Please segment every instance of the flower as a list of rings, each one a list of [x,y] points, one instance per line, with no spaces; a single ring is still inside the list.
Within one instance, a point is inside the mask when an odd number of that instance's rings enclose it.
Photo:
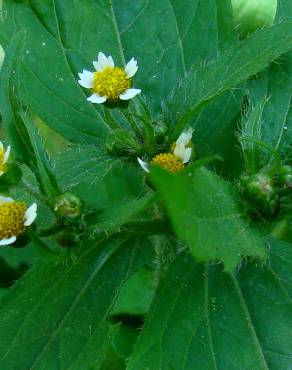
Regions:
[[[37,204],[33,203],[28,209],[25,202],[18,202],[9,197],[0,196],[0,245],[8,245],[14,243],[19,235],[24,233],[25,229],[33,223],[37,215]]]
[[[144,161],[140,158],[137,158],[138,162],[145,172],[150,172],[150,165],[157,165],[171,172],[177,172],[184,168],[184,165],[189,162],[192,152],[192,142],[191,142],[193,130],[191,127],[187,130],[182,132],[176,141],[171,147],[171,153],[162,153],[157,155],[151,160],[150,164]]]
[[[8,161],[10,153],[11,148],[12,147],[8,146],[5,151],[5,149],[2,142],[0,140],[0,176],[2,176],[5,172],[6,166],[6,162]]]
[[[93,61],[93,65],[95,69],[95,72],[91,72],[86,70],[79,74],[80,79],[78,81],[81,86],[92,90],[93,94],[86,99],[90,102],[100,104],[106,101],[113,102],[120,100],[128,100],[134,97],[142,91],[139,89],[131,88],[132,78],[138,70],[137,61],[133,58],[128,62],[125,68],[117,67],[114,64],[112,56],[106,57],[104,53],[99,52],[97,61]]]

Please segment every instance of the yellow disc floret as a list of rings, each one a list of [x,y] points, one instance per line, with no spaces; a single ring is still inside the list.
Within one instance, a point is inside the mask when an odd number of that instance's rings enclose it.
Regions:
[[[182,161],[172,154],[170,153],[164,153],[156,155],[152,160],[151,163],[153,165],[157,165],[171,172],[176,172],[183,169],[184,167]]]
[[[108,101],[113,102],[119,100],[119,95],[124,93],[131,85],[131,78],[128,78],[124,69],[119,67],[110,67],[106,66],[101,72],[94,72],[93,85],[93,92],[98,94],[101,96],[106,96]]]
[[[25,214],[27,207],[24,202],[16,202],[12,201],[14,202],[9,202],[0,204],[0,239],[7,239],[13,236],[17,236],[24,232],[25,228],[24,224],[25,218]]]
[[[5,151],[3,147],[1,150],[0,148],[0,170],[1,172],[5,172],[5,162],[4,164]]]

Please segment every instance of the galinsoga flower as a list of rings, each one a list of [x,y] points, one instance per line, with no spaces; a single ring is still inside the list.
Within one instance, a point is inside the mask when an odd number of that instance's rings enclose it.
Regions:
[[[189,162],[192,152],[192,143],[191,141],[192,137],[193,129],[189,128],[189,129],[181,133],[179,137],[176,141],[171,148],[171,152],[167,153],[162,153],[157,155],[151,160],[150,164],[146,162],[139,158],[137,158],[140,165],[146,172],[150,172],[150,165],[157,165],[171,172],[177,172],[182,169],[183,169],[185,164]]]
[[[0,176],[4,174],[5,172],[6,166],[6,162],[8,161],[10,153],[11,148],[12,147],[8,146],[5,151],[5,149],[3,144],[0,140]]]
[[[80,79],[78,81],[82,87],[90,89],[94,93],[86,99],[93,103],[101,104],[106,101],[113,102],[120,100],[128,100],[134,97],[142,91],[139,89],[131,88],[132,82],[132,78],[138,70],[137,61],[133,58],[128,62],[125,68],[117,67],[114,64],[112,56],[106,57],[104,53],[99,52],[97,61],[93,61],[93,65],[96,71],[92,72],[85,70],[79,74]]]
[[[0,245],[7,245],[11,244],[15,242],[18,236],[24,233],[25,229],[33,223],[37,215],[37,204],[33,203],[28,209],[25,202],[18,202],[9,197],[0,196]]]

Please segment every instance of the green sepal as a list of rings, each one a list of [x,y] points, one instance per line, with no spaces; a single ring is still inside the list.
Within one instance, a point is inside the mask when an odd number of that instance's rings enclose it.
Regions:
[[[113,155],[118,155],[116,156],[122,155],[137,154],[139,153],[141,149],[141,145],[138,143],[136,138],[128,131],[124,129],[117,129],[112,131],[111,131],[109,135],[107,137],[106,144],[106,148],[109,153]]]

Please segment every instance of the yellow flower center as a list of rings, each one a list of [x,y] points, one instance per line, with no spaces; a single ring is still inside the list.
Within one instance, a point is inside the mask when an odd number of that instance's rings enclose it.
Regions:
[[[97,72],[99,71],[94,72],[93,85],[93,92],[98,94],[101,96],[106,96],[108,101],[113,102],[117,101],[119,99],[119,95],[123,93],[130,87],[131,83],[131,78],[127,78],[126,73],[123,68],[117,67],[105,67],[102,72]]]
[[[16,202],[12,202],[2,203],[0,206],[0,239],[7,239],[13,236],[17,236],[24,232],[25,228],[24,224],[25,218],[25,214],[27,207],[24,202]]]
[[[5,172],[6,163],[5,165],[4,162],[5,151],[3,147],[0,151],[0,170],[1,172]]]
[[[184,167],[182,161],[177,158],[177,157],[170,153],[163,153],[157,155],[152,159],[151,164],[153,165],[157,165],[171,172],[176,172],[182,170]]]

